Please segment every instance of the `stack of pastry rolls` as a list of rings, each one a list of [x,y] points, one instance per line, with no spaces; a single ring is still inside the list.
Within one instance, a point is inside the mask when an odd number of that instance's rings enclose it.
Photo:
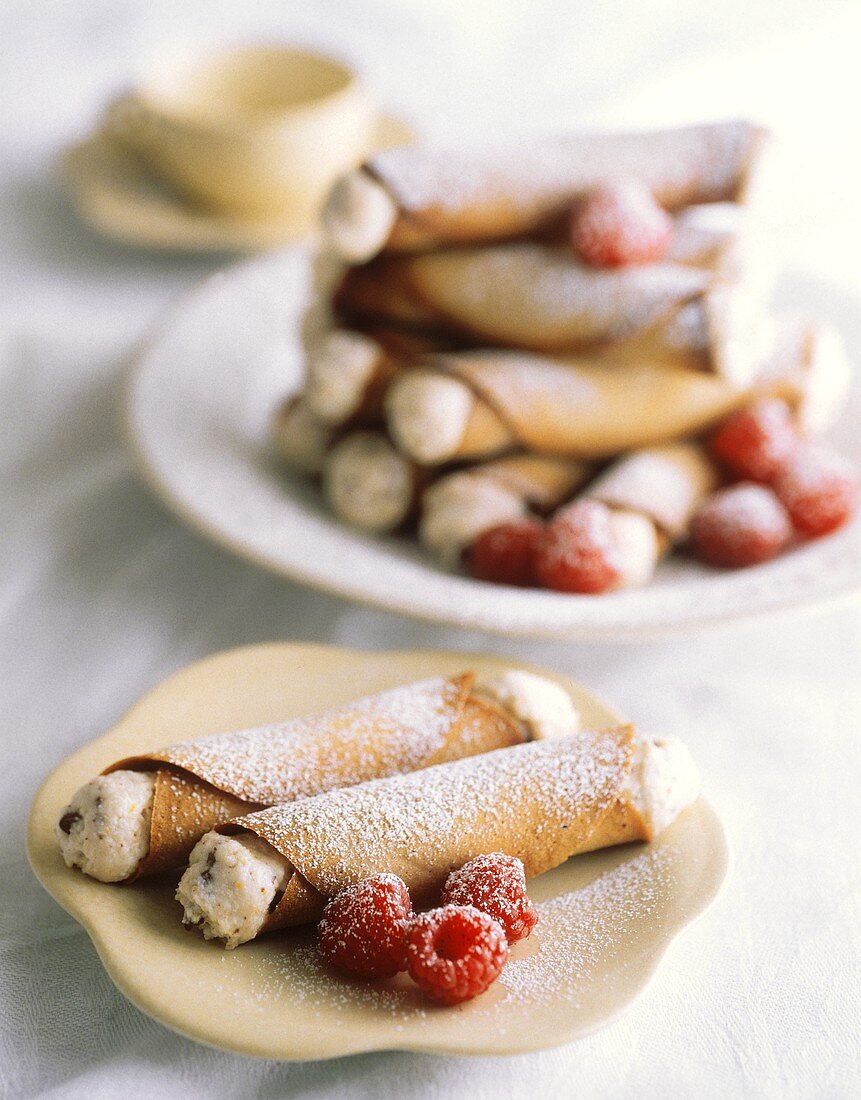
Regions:
[[[328,505],[345,522],[373,534],[413,529],[425,549],[446,566],[456,567],[481,531],[533,514],[547,516],[582,494],[610,505],[627,562],[619,584],[644,583],[659,558],[683,538],[696,505],[719,479],[701,444],[705,432],[757,396],[778,396],[789,404],[805,433],[825,429],[841,406],[848,373],[840,342],[827,328],[771,317],[765,307],[769,286],[761,226],[766,132],[747,121],[727,121],[649,133],[579,134],[542,139],[499,152],[457,154],[405,148],[381,154],[337,182],[323,212],[325,235],[334,262],[305,328],[307,371],[303,392],[286,399],[274,418],[274,438],[285,463],[320,480]],[[571,227],[578,211],[607,181],[637,188],[668,222],[667,246],[654,259],[618,265],[597,265],[578,254]]]

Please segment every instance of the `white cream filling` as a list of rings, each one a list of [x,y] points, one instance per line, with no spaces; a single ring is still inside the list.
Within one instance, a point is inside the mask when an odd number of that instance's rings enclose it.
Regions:
[[[299,401],[279,411],[272,427],[272,438],[280,456],[291,469],[307,474],[314,475],[321,473],[332,436],[331,430],[315,418],[303,401]]]
[[[122,881],[132,875],[149,850],[152,807],[155,778],[153,773],[121,770],[91,780],[76,793],[65,808],[54,831],[66,866],[78,868],[88,875],[104,882]]]
[[[183,907],[183,924],[198,927],[206,939],[224,939],[226,948],[233,948],[254,938],[262,927],[278,894],[285,889],[290,873],[290,864],[270,845],[252,833],[226,837],[210,831],[202,837],[191,853],[188,866],[178,885],[175,898]]]
[[[407,372],[396,380],[388,390],[385,402],[389,431],[399,447],[421,464],[434,465],[445,461],[455,455],[462,440],[474,400],[471,391],[459,380],[429,371],[416,370]]]
[[[310,411],[324,424],[341,424],[359,409],[381,354],[380,345],[374,340],[360,333],[334,329],[313,342],[308,350],[305,396]]]
[[[798,412],[799,423],[802,430],[812,435],[819,434],[826,430],[837,420],[845,405],[852,378],[852,369],[847,356],[845,346],[838,332],[829,326],[821,326],[810,331],[808,361],[803,388],[803,393]]]
[[[675,738],[654,738],[638,735],[631,770],[628,777],[626,794],[645,820],[653,838],[670,825],[686,807],[696,800],[700,792],[700,776],[685,744]]]
[[[363,432],[349,437],[335,446],[329,454],[324,471],[324,491],[331,508],[341,520],[363,530],[379,533],[392,530],[406,519],[413,501],[414,487],[413,469],[408,461],[398,454],[385,437],[378,433]]]
[[[580,716],[569,695],[560,685],[544,677],[518,669],[509,669],[501,673],[479,679],[479,690],[501,705],[525,726],[530,737],[534,740],[544,740],[572,734],[578,731],[580,724]]]
[[[661,543],[656,526],[650,518],[639,512],[611,508],[609,520],[611,533],[614,541],[620,573],[620,578],[617,584],[618,588],[638,587],[647,583],[652,577],[661,554]]]
[[[521,494],[480,473],[464,472],[450,475],[442,479],[425,492],[422,504],[422,514],[419,526],[419,538],[423,546],[445,565],[455,567],[459,564],[462,553],[482,532],[496,525],[523,517],[527,510]]]
[[[343,258],[352,263],[360,263],[370,259],[380,251],[388,238],[397,218],[397,206],[385,188],[360,169],[344,175],[335,183],[325,203],[322,214],[323,225],[330,244]]]

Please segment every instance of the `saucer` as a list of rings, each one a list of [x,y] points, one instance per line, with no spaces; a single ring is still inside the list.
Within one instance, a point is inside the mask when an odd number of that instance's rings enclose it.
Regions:
[[[305,216],[297,217],[286,214],[276,217],[244,218],[193,205],[147,171],[138,158],[103,132],[97,131],[62,154],[60,168],[80,217],[98,231],[125,244],[154,249],[193,252],[255,252],[314,238],[316,226]],[[392,116],[382,115],[378,121],[372,152],[413,143],[417,137],[408,123]]]

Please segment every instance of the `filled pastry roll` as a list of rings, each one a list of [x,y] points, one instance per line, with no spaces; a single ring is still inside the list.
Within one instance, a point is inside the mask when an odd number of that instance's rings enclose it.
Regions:
[[[379,534],[394,531],[407,522],[414,513],[422,487],[430,473],[401,454],[381,432],[360,431],[343,437],[328,453],[323,470],[323,488],[326,499],[334,514],[345,523],[360,530]]]
[[[783,397],[799,408],[802,421],[816,421],[820,429],[842,406],[848,383],[848,367],[840,339],[828,328],[782,328],[776,335],[753,386],[738,387],[717,376],[694,369],[688,356],[627,359],[627,352],[609,352],[601,357],[559,359],[503,350],[486,350],[428,357],[393,381],[385,398],[389,433],[402,451],[423,465],[486,457],[517,447],[541,453],[593,458],[605,457],[698,434],[761,392]]]
[[[649,190],[660,205],[672,211],[697,203],[743,201],[766,140],[765,131],[748,122],[735,120],[643,133],[578,133],[515,143],[508,151],[458,152],[412,148],[384,152],[341,179],[332,190],[322,215],[329,243],[349,262],[363,262],[384,251],[425,250],[443,245],[515,238],[537,234],[590,190],[607,179],[634,178]]]
[[[582,852],[658,836],[698,794],[698,776],[688,752],[679,741],[650,738],[624,727],[597,733],[578,733],[500,750],[404,776],[370,782],[248,815],[205,835],[193,851],[177,891],[184,922],[230,948],[278,928],[317,920],[328,898],[345,887],[379,872],[393,872],[405,881],[417,906],[436,903],[448,873],[479,854],[502,851],[523,860],[527,876],[535,876]]]
[[[421,512],[418,530],[420,543],[443,564],[452,567],[459,565],[462,553],[482,531],[498,524],[518,519],[532,512],[547,515],[572,496],[588,479],[592,471],[590,464],[581,460],[522,454],[493,460],[443,476],[426,488],[421,499]]]
[[[694,442],[681,442],[657,448],[642,449],[622,457],[590,484],[583,497],[606,504],[610,510],[610,526],[616,549],[620,575],[616,587],[635,587],[645,584],[650,580],[659,561],[687,534],[691,519],[700,504],[720,482],[719,472],[703,446]]]
[[[326,712],[264,727],[215,735],[116,762],[72,796],[57,823],[56,834],[65,863],[105,882],[125,881],[181,865],[199,838],[217,823],[261,807],[310,796],[330,789],[411,770],[521,742],[529,733],[528,725],[511,711],[475,691],[475,677],[470,673],[450,679],[435,678],[394,688]]]

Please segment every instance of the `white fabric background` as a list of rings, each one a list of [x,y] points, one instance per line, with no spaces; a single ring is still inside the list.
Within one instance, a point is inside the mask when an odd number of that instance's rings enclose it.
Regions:
[[[99,106],[149,56],[188,42],[278,35],[336,48],[358,61],[380,96],[434,134],[504,131],[572,119],[651,121],[749,111],[773,123],[784,138],[789,199],[778,236],[785,263],[809,276],[817,307],[845,324],[858,309],[859,196],[857,51],[861,14],[854,3],[751,1],[715,5],[672,0],[629,0],[492,4],[479,0],[302,0],[254,3],[6,0],[0,7],[0,897],[0,1097],[230,1096],[317,1097],[845,1097],[861,1095],[861,875],[859,871],[859,614],[856,610],[644,645],[600,646],[507,643],[362,610],[267,576],[184,531],[138,484],[116,428],[117,401],[127,356],[171,299],[212,269],[213,260],[148,256],[100,240],[76,222],[50,169],[59,147],[83,131]],[[214,1052],[173,1035],[132,1008],[106,979],[86,935],[39,888],[25,864],[22,844],[28,803],[43,774],[70,751],[103,731],[147,688],[183,664],[224,647],[278,638],[315,640],[364,647],[469,647],[521,655],[575,675],[652,729],[686,736],[703,768],[708,792],[723,814],[734,850],[733,874],[716,906],[674,945],[650,989],[620,1021],[577,1045],[539,1055],[484,1061],[392,1053],[304,1065],[262,1063]]]

